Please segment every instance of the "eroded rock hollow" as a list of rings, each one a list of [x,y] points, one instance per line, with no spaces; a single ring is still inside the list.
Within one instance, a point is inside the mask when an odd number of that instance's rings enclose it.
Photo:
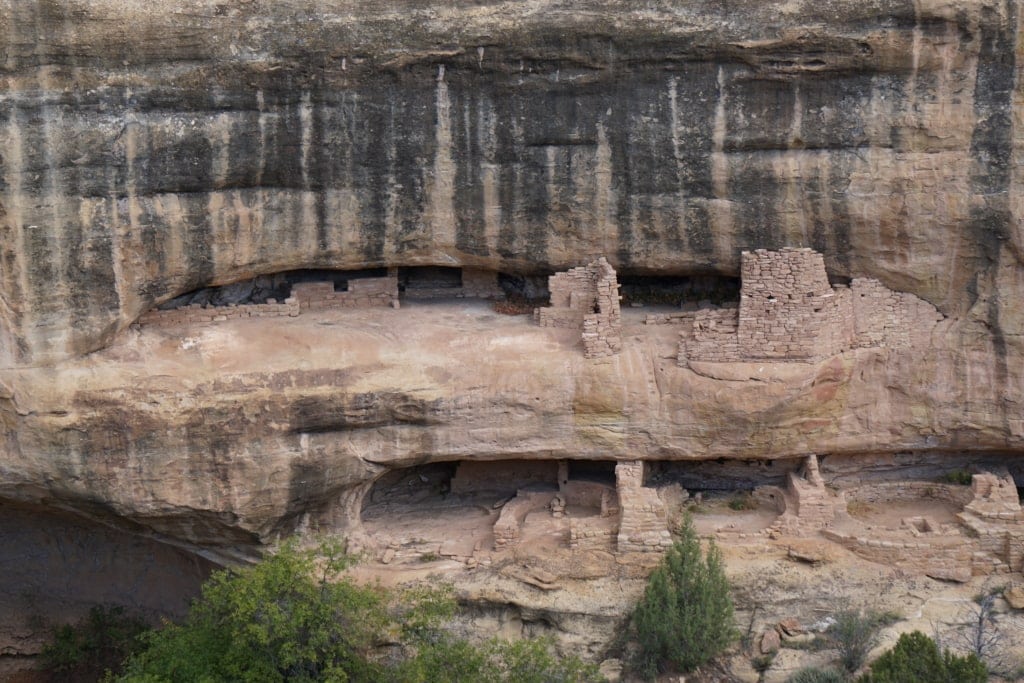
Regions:
[[[866,469],[909,460],[964,464],[991,457],[1010,472],[1024,445],[1024,305],[1020,10],[1017,0],[773,2],[471,2],[304,0],[186,0],[156,4],[132,0],[0,0],[4,90],[0,112],[0,501],[67,512],[220,559],[245,556],[295,529],[357,534],[373,483],[401,468],[486,461],[585,461],[611,477],[615,462],[778,461],[787,472],[815,453],[828,479],[862,457]],[[891,319],[906,344],[856,343],[856,329],[792,363],[799,339],[767,356],[686,356],[687,349],[723,352],[719,335],[746,329],[737,285],[743,251],[813,248],[825,269],[808,296],[825,305],[864,292],[922,313]],[[542,299],[549,274],[595,263],[601,256],[623,282],[676,282],[671,293],[638,310],[600,294],[574,330],[498,313],[474,297]]]

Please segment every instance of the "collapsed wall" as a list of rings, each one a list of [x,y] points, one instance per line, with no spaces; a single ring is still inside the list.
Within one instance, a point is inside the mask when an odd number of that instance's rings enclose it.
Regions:
[[[535,321],[542,327],[557,327],[573,329],[580,329],[586,358],[599,358],[618,354],[622,349],[619,289],[615,271],[605,258],[601,258],[590,264],[552,275],[549,279],[550,306],[534,309]]]

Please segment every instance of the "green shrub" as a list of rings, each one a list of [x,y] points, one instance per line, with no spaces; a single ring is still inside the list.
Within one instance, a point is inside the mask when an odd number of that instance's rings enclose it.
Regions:
[[[840,662],[845,670],[851,673],[855,672],[863,663],[868,653],[877,643],[877,634],[879,623],[879,616],[872,612],[865,613],[855,610],[847,609],[839,612],[835,615],[835,622],[829,627],[828,634],[840,656]]]
[[[526,639],[510,642],[494,639],[478,647],[462,640],[441,636],[432,642],[420,644],[417,655],[403,662],[389,674],[388,680],[397,683],[477,683],[481,681],[492,683],[596,683],[603,680],[596,665],[585,663],[575,656],[559,658],[554,654],[553,643],[549,638]]]
[[[214,573],[182,625],[169,624],[145,637],[146,648],[129,659],[122,681],[133,683],[309,682],[412,683],[493,681],[497,683],[589,683],[601,680],[597,668],[574,657],[557,659],[548,640],[525,640],[510,644],[492,641],[481,648],[450,636],[442,627],[454,614],[456,605],[450,588],[415,588],[392,594],[379,587],[361,587],[339,573],[353,560],[335,547],[323,545],[319,552],[302,552],[287,544],[278,553],[251,567]]]
[[[128,615],[122,606],[96,606],[91,609],[88,616],[75,625],[65,625],[58,628],[51,643],[44,646],[40,656],[43,670],[58,673],[69,679],[97,679],[108,671],[119,672],[122,661],[133,652],[140,649],[139,636],[148,629],[144,622]]]
[[[737,496],[729,500],[728,505],[729,508],[735,511],[745,511],[757,509],[758,503],[756,499],[750,494]]]
[[[649,678],[672,667],[683,672],[690,671],[713,658],[731,644],[737,636],[733,618],[733,608],[720,554],[712,542],[705,556],[691,521],[688,517],[682,526],[680,538],[673,544],[660,564],[650,576],[645,592],[631,616],[632,634],[639,646],[632,665],[641,676]]]
[[[971,485],[973,475],[968,471],[961,469],[957,469],[944,474],[941,478],[944,482],[956,485]]]
[[[164,680],[170,683],[201,681],[263,681],[371,680],[380,677],[380,668],[368,655],[388,623],[383,596],[377,591],[360,587],[347,580],[328,580],[350,562],[350,558],[330,547],[322,559],[287,544],[275,555],[254,566],[214,573],[203,587],[201,596],[193,605],[184,625],[170,624],[146,637],[147,648],[128,662],[126,681]]]
[[[859,683],[921,683],[927,681],[946,683],[985,683],[988,677],[985,665],[973,654],[958,656],[948,651],[942,652],[933,640],[919,631],[901,635],[896,645],[877,659],[870,667],[870,672],[859,678]]]
[[[846,679],[843,673],[835,669],[807,668],[799,671],[788,679],[787,683],[843,683]]]

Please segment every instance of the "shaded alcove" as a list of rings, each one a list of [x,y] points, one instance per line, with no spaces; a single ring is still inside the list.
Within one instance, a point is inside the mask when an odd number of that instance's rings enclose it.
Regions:
[[[718,306],[738,304],[740,296],[741,278],[717,275],[696,275],[680,276],[637,274],[631,274],[627,271],[618,273],[618,280],[623,304],[638,303],[648,305],[663,305],[696,307]]]
[[[157,310],[171,310],[195,304],[214,307],[251,304],[266,304],[272,299],[280,302],[290,296],[293,285],[302,283],[319,282],[332,282],[336,291],[348,291],[348,281],[358,279],[384,277],[388,272],[386,268],[355,270],[311,269],[292,270],[258,276],[253,278],[219,286],[201,288],[180,295],[157,306]]]
[[[184,616],[191,600],[198,595],[202,583],[216,567],[213,563],[183,549],[97,523],[76,515],[47,507],[0,501],[0,625],[0,670],[7,655],[13,667],[19,655],[36,655],[43,642],[49,642],[54,625],[75,622],[83,618],[94,605],[117,605],[155,625],[165,618],[175,619]]]
[[[399,290],[403,292],[410,290],[425,289],[429,290],[440,289],[450,289],[455,290],[463,287],[462,268],[454,267],[430,266],[418,266],[414,267],[404,267],[398,268],[398,276]]]
[[[999,471],[1005,469],[1013,478],[1018,490],[1024,491],[1024,453],[1009,451],[979,452],[922,450],[891,453],[836,454],[820,457],[821,473],[826,482],[842,487],[854,486],[862,483],[907,480],[930,481],[950,481],[983,471]]]
[[[616,499],[613,461],[502,460],[428,464],[389,472],[378,479],[364,497],[361,515],[362,528],[377,545],[397,549],[399,561],[419,557],[467,558],[479,550],[489,551],[502,544],[494,529],[515,517],[526,543],[555,543],[558,547],[569,548],[569,520],[597,516]]]
[[[570,480],[588,481],[615,486],[615,471],[616,461],[609,460],[605,461],[589,460],[568,460],[568,474]]]
[[[761,486],[785,486],[788,474],[799,470],[804,462],[803,458],[775,459],[721,459],[701,461],[657,461],[648,463],[646,482],[647,486],[658,486],[673,483],[677,483],[692,494],[698,492],[718,492],[749,491]]]

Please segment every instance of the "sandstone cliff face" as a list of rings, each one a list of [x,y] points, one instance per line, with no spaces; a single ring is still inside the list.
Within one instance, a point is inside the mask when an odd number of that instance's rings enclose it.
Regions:
[[[1018,3],[1008,0],[895,2],[600,2],[349,2],[342,0],[185,0],[178,2],[8,0],[0,5],[6,94],[1,104],[0,358],[4,365],[50,363],[103,347],[153,303],[205,285],[296,267],[467,264],[520,273],[562,268],[603,253],[620,269],[656,273],[737,272],[740,248],[811,246],[825,253],[832,275],[867,275],[928,300],[951,316],[973,312],[1001,350],[1020,332],[1020,215],[1019,168]]]
[[[0,261],[0,497],[67,506],[107,521],[131,519],[174,539],[228,549],[261,543],[313,513],[332,524],[344,493],[387,468],[438,459],[523,457],[772,458],[821,453],[1022,449],[1024,314],[1022,150],[1019,7],[1015,1],[941,2],[574,2],[463,3],[230,0],[153,3],[130,0],[7,0],[0,3],[5,93],[0,102]],[[466,328],[458,314],[412,335],[409,320],[325,321],[335,327],[236,327],[179,335],[126,330],[152,304],[199,287],[295,268],[433,264],[466,265],[523,274],[565,268],[604,254],[621,271],[659,274],[738,273],[740,249],[786,246],[820,249],[832,276],[870,276],[931,302],[947,315],[928,347],[908,352],[864,352],[785,370],[676,368],[673,340],[624,339],[627,352],[609,363],[586,364],[570,340],[539,330]]]

